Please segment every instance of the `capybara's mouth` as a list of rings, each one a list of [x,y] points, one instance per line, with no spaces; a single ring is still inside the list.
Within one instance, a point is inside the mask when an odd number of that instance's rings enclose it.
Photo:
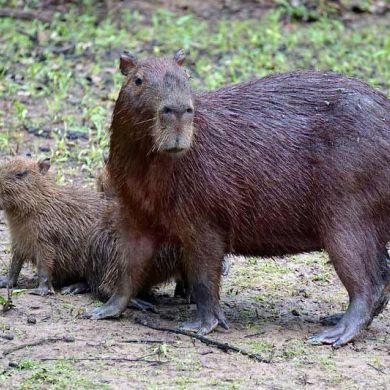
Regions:
[[[171,155],[176,155],[178,156],[184,154],[188,149],[189,148],[174,147],[173,148],[165,149],[164,148],[163,153],[165,153]]]

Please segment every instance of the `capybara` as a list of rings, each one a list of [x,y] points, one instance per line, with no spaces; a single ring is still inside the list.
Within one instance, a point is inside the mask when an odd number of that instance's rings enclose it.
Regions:
[[[87,273],[83,256],[83,249],[86,245],[89,231],[108,204],[102,195],[87,189],[71,186],[57,186],[49,171],[51,161],[47,159],[37,162],[30,158],[21,156],[9,160],[0,165],[0,208],[4,210],[5,215],[10,232],[13,255],[8,277],[1,279],[1,287],[13,287],[16,283],[22,266],[25,261],[30,261],[37,266],[39,286],[30,292],[45,295],[54,292],[53,284],[60,287],[70,283],[80,283],[81,289]]]
[[[22,266],[25,261],[30,261],[37,266],[39,282],[39,287],[30,291],[42,295],[54,292],[53,286],[63,287],[63,293],[81,293],[91,289],[93,294],[101,300],[107,300],[115,287],[120,264],[119,257],[121,253],[117,245],[117,235],[115,227],[118,205],[113,201],[106,201],[102,194],[91,190],[68,185],[58,186],[49,172],[50,160],[46,159],[38,162],[26,157],[17,157],[0,164],[0,209],[4,210],[11,236],[13,255],[8,276],[0,278],[0,287],[15,287]],[[143,288],[148,289],[156,285],[167,281],[180,273],[180,250],[172,247],[163,247],[152,262],[150,272],[144,273]],[[153,305],[136,298],[132,303],[138,307],[148,309]]]
[[[349,295],[349,306],[342,318],[335,326],[311,337],[312,342],[340,346],[355,338],[371,321],[387,300],[389,271],[385,246],[390,237],[390,102],[385,95],[361,81],[341,75],[325,72],[305,71],[271,75],[264,78],[223,87],[214,91],[198,93],[192,91],[188,74],[183,68],[184,54],[181,50],[173,58],[149,58],[142,61],[126,50],[121,57],[120,68],[125,78],[114,108],[111,128],[108,170],[121,204],[123,248],[129,254],[123,257],[126,263],[115,292],[107,303],[92,312],[97,319],[119,314],[138,290],[143,272],[161,242],[179,243],[183,248],[187,275],[193,287],[198,309],[198,321],[183,326],[206,334],[219,324],[227,326],[219,301],[219,286],[223,255],[228,252],[254,256],[276,256],[325,249]]]

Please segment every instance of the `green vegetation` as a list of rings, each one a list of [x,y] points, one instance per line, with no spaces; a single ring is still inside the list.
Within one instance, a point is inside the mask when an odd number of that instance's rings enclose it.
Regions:
[[[142,56],[169,54],[181,46],[190,52],[189,66],[192,72],[194,87],[201,89],[216,88],[226,83],[237,82],[253,77],[296,69],[325,69],[357,76],[386,91],[390,90],[390,25],[386,21],[346,26],[342,22],[328,18],[329,12],[322,13],[316,23],[304,24],[285,21],[286,8],[280,3],[280,8],[268,12],[260,19],[207,21],[191,15],[178,16],[166,10],[158,10],[149,18],[136,11],[124,10],[118,15],[106,18],[96,27],[97,15],[93,13],[93,7],[87,3],[84,14],[78,15],[76,6],[65,14],[55,14],[52,24],[35,21],[23,21],[6,18],[0,19],[0,49],[2,53],[0,68],[0,96],[6,108],[0,114],[0,148],[6,152],[16,151],[16,145],[25,143],[27,133],[20,133],[21,128],[40,136],[49,135],[53,160],[60,162],[75,161],[86,177],[92,175],[97,165],[101,164],[103,147],[107,144],[106,130],[109,124],[111,109],[121,82],[121,76],[117,69],[118,54],[125,46]],[[64,174],[72,177],[80,171],[63,166],[58,179]],[[35,139],[32,152],[40,154],[38,147],[46,138]]]

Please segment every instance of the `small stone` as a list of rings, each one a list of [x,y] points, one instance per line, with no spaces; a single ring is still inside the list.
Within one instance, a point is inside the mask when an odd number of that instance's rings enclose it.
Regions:
[[[36,318],[34,317],[36,316],[29,315],[27,318],[27,323],[32,324],[36,324],[37,322]]]
[[[295,316],[300,316],[300,313],[295,309],[294,309],[290,312]]]

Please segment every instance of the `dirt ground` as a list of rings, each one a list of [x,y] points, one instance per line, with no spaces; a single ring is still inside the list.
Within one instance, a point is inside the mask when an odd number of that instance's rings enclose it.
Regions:
[[[325,389],[334,388],[389,389],[388,368],[390,364],[389,329],[390,322],[388,309],[378,317],[360,339],[352,344],[337,350],[327,346],[311,346],[305,340],[308,335],[321,329],[320,317],[342,310],[346,303],[346,294],[322,252],[278,259],[232,258],[233,265],[229,276],[224,280],[221,301],[230,324],[230,331],[215,331],[210,338],[259,354],[271,363],[259,363],[237,353],[226,353],[185,336],[152,330],[137,323],[144,320],[154,325],[174,328],[178,320],[184,320],[194,312],[194,307],[184,304],[181,300],[172,298],[173,284],[157,290],[156,299],[157,313],[146,313],[129,309],[120,320],[95,321],[80,319],[80,312],[98,303],[89,295],[37,297],[23,292],[14,297],[15,308],[1,315],[0,320],[2,336],[14,339],[1,341],[4,388],[107,388],[112,389],[135,388],[139,389],[190,388],[248,388],[285,389],[308,388]],[[9,237],[2,217],[0,227],[1,265],[5,268],[9,261]],[[25,348],[6,354],[11,347],[49,338],[66,338],[59,341]],[[31,283],[32,271],[28,266],[23,272],[22,284],[25,288]]]
[[[338,279],[325,253],[316,253],[269,259],[233,257],[230,273],[223,281],[221,301],[230,325],[228,332],[218,328],[209,338],[262,356],[268,363],[257,362],[239,353],[227,353],[187,336],[153,330],[139,323],[144,321],[156,326],[173,328],[194,314],[195,307],[173,297],[174,283],[156,289],[156,313],[142,312],[129,308],[119,320],[94,321],[81,318],[81,312],[99,304],[91,295],[64,296],[59,293],[48,297],[29,295],[25,289],[35,284],[34,271],[29,265],[24,266],[20,285],[13,298],[14,308],[0,315],[0,389],[210,389],[390,389],[390,318],[388,307],[356,341],[347,346],[337,350],[327,346],[312,346],[306,340],[307,336],[322,329],[321,317],[345,310],[347,303],[347,294]],[[245,12],[258,12],[260,16],[271,2],[248,1],[247,8],[243,9],[238,1],[219,1],[206,8],[206,2],[159,1],[161,8],[170,2],[171,11],[186,13],[188,9],[204,19],[218,18],[221,12],[231,18],[246,18]],[[20,134],[19,143],[24,149],[51,151],[58,140],[27,127]],[[3,215],[0,211],[0,271],[5,274],[10,260],[10,239]],[[61,170],[68,179],[86,185],[92,185],[93,178],[82,169],[86,168],[63,159]],[[30,109],[30,120],[45,114],[38,102],[26,94],[18,96]],[[4,113],[4,129],[11,121],[11,102],[0,99],[0,111]],[[146,1],[134,1],[142,14],[152,13],[156,6]],[[91,146],[88,140],[76,136],[71,141],[81,150]],[[104,115],[109,119],[113,101],[102,100]],[[0,295],[6,296],[6,290],[0,290]],[[60,170],[58,161],[53,168]],[[104,95],[106,90],[95,92]],[[54,121],[47,125],[57,125]]]

